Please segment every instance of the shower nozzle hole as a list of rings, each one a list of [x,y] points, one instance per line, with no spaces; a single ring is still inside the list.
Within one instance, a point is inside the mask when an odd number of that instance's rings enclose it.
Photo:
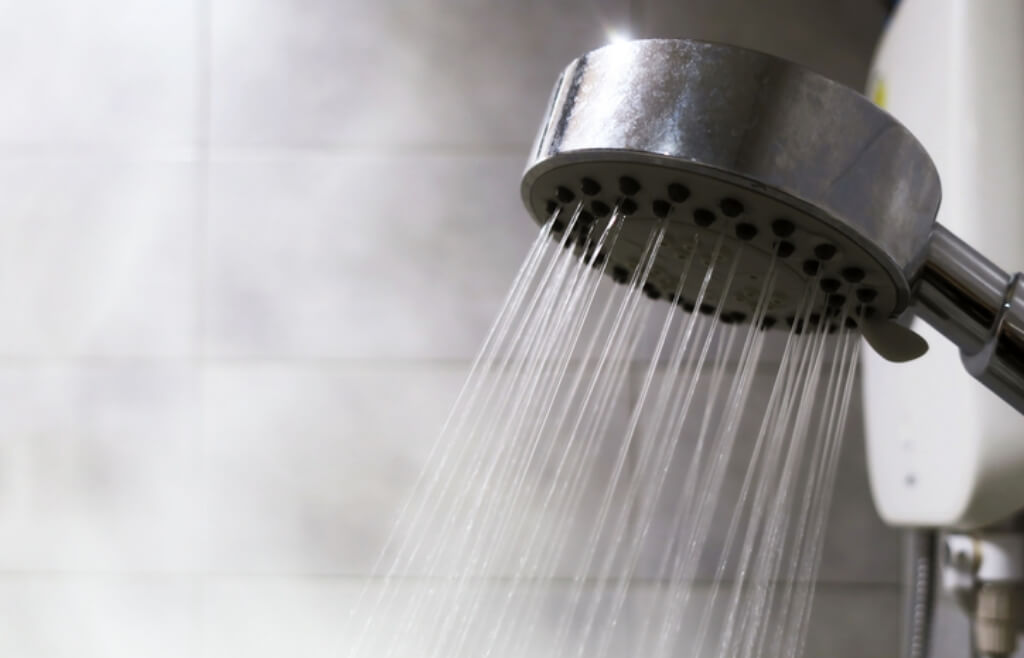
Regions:
[[[582,178],[580,188],[583,194],[587,196],[593,196],[599,193],[602,189],[600,184],[592,178]]]
[[[665,218],[669,213],[671,209],[671,204],[664,200],[658,199],[653,202],[652,206],[652,210],[655,216],[659,218]]]
[[[683,203],[689,198],[690,192],[687,187],[679,183],[672,183],[668,185],[667,191],[670,200],[675,203]]]
[[[701,227],[707,227],[714,223],[715,219],[716,219],[714,213],[704,208],[699,208],[693,211],[694,222]]]
[[[643,291],[646,295],[648,297],[654,300],[660,299],[662,295],[660,291],[657,287],[652,284],[648,282],[643,285]]]
[[[793,243],[782,240],[776,246],[776,254],[782,258],[787,258],[794,253],[796,248]]]
[[[595,216],[600,217],[605,217],[611,212],[611,208],[606,204],[600,201],[595,200],[591,204],[591,210]]]
[[[757,235],[758,231],[757,227],[748,223],[741,223],[736,225],[735,230],[736,236],[741,240],[748,241],[752,239]]]
[[[549,199],[546,203],[545,207],[546,211],[549,216],[554,214],[559,208],[559,204],[553,199]]]
[[[730,218],[734,218],[740,215],[744,210],[743,204],[737,200],[732,198],[725,198],[720,203],[720,208],[723,214]]]
[[[566,228],[565,223],[560,220],[555,220],[552,224],[552,231],[559,234],[564,232],[565,228]]]
[[[556,191],[556,196],[558,200],[562,203],[568,203],[572,202],[575,198],[575,194],[567,188],[563,186],[559,186]]]
[[[877,296],[877,290],[870,288],[861,288],[856,291],[856,295],[858,300],[865,303],[869,303],[875,300]]]
[[[835,279],[829,278],[825,278],[820,281],[820,286],[823,291],[827,293],[833,293],[839,290],[841,286],[841,282]]]
[[[817,274],[820,268],[820,263],[815,260],[807,260],[803,262],[802,267],[804,273],[809,276],[813,276]]]
[[[855,267],[849,267],[843,269],[841,272],[842,277],[847,281],[853,283],[857,283],[863,280],[865,276],[865,273],[863,269]]]
[[[634,196],[640,189],[640,184],[634,179],[627,176],[619,177],[619,188],[622,193],[628,196]]]
[[[862,305],[857,307],[857,312],[862,315],[866,319],[872,319],[877,313],[876,309],[872,306]]]
[[[773,233],[780,238],[788,237],[794,233],[795,229],[795,225],[790,221],[786,219],[777,219],[771,225]]]
[[[635,201],[629,198],[626,198],[619,202],[619,210],[625,215],[631,215],[637,211],[638,207]]]
[[[814,249],[814,254],[821,260],[829,260],[834,257],[837,252],[837,248],[833,245],[829,244],[819,244]]]
[[[624,267],[620,265],[615,265],[612,270],[611,275],[614,281],[618,283],[626,283],[629,278],[629,271]]]

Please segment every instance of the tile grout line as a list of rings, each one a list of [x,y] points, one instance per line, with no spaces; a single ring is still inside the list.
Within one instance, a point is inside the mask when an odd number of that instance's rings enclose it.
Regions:
[[[203,348],[205,292],[205,282],[204,278],[206,233],[210,206],[210,167],[211,147],[210,143],[211,103],[211,65],[211,0],[195,0],[197,13],[197,102],[196,125],[198,184],[198,205],[196,209],[193,263],[193,272],[195,288],[195,320],[193,353],[201,362],[204,352]]]
[[[342,375],[374,369],[382,375],[415,372],[465,374],[474,360],[467,358],[454,358],[320,357],[227,357],[203,355],[178,357],[171,356],[103,357],[0,357],[0,371],[30,368],[49,368],[71,371],[134,369],[190,369],[199,378],[212,369],[226,372],[252,370],[272,371],[285,369],[298,372]],[[588,363],[573,361],[569,366],[574,371],[592,369],[596,364],[596,359]],[[633,391],[634,382],[629,382],[621,398],[629,405],[634,404]],[[659,367],[658,372],[664,374],[664,368]],[[636,377],[634,367],[630,376]],[[201,382],[196,380],[197,392]],[[736,363],[728,363],[733,369]]]
[[[263,582],[286,581],[316,581],[340,583],[384,583],[386,578],[378,574],[295,572],[294,573],[252,572],[241,571],[235,572],[197,570],[193,571],[156,570],[150,571],[78,570],[51,570],[25,569],[21,570],[0,570],[0,581],[28,578],[140,580],[178,580],[184,578],[195,578],[207,581],[258,581]],[[898,590],[903,586],[899,581],[825,579],[816,581],[816,586],[834,590],[866,591],[873,590]],[[672,587],[672,582],[649,578],[634,578],[629,580],[631,587],[639,591]],[[562,575],[551,579],[525,580],[529,584],[545,586],[562,586],[574,584],[576,580],[572,575]],[[445,578],[431,577],[412,574],[401,577],[402,581],[410,585],[419,585],[446,582]],[[610,578],[604,581],[587,577],[584,584],[594,588],[614,586],[622,582],[621,578]],[[514,580],[511,576],[473,577],[476,583],[500,585]],[[714,585],[710,578],[696,578],[687,582],[688,586],[698,589]],[[730,578],[722,581],[725,587],[731,587],[734,583]]]
[[[196,12],[197,86],[196,136],[198,155],[196,164],[198,180],[197,201],[193,240],[194,314],[192,374],[195,379],[195,419],[190,430],[193,434],[192,449],[193,466],[199,473],[200,500],[204,501],[203,509],[209,509],[209,502],[206,498],[208,474],[203,455],[206,451],[205,440],[206,417],[204,387],[205,357],[204,338],[205,334],[206,258],[206,242],[210,207],[211,111],[212,81],[212,0],[194,0]],[[194,631],[193,648],[197,655],[203,656],[208,653],[206,645],[208,636],[205,600],[208,580],[208,574],[196,573],[191,576],[193,603],[192,610]]]
[[[212,121],[212,112],[205,122],[197,118],[197,138],[194,147],[169,148],[150,148],[129,145],[113,146],[105,145],[46,147],[30,145],[18,146],[0,145],[0,161],[125,161],[129,162],[140,161],[195,162],[203,158],[221,161],[256,161],[283,158],[305,158],[336,159],[373,156],[385,158],[514,158],[525,161],[530,144],[461,145],[440,143],[352,144],[320,144],[298,145],[271,144],[259,146],[221,145],[214,148],[209,137]],[[197,115],[202,115],[202,107],[209,99],[198,98],[197,103]]]

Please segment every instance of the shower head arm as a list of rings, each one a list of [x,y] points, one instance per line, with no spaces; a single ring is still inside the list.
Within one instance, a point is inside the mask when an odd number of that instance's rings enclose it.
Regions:
[[[1021,283],[1021,274],[1010,275],[942,226],[936,223],[931,237],[925,262],[916,280],[913,296],[916,313],[951,341],[960,349],[965,368],[975,377],[1020,412],[1024,414],[1024,287]]]

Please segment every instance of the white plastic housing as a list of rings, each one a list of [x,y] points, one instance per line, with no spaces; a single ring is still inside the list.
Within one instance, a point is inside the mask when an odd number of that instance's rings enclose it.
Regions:
[[[876,55],[868,94],[911,129],[930,152],[942,178],[943,200],[938,220],[1007,271],[1024,269],[1024,0],[903,0],[889,26]],[[1024,506],[1024,418],[963,371],[958,350],[928,326],[916,319],[913,326],[932,346],[928,355],[912,363],[892,364],[864,349],[863,378],[870,482],[878,512],[888,524],[903,526],[977,527],[1003,518]]]

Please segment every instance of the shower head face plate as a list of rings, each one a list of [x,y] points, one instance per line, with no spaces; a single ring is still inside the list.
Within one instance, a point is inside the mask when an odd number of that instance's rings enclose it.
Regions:
[[[823,312],[843,299],[860,305],[870,314],[883,318],[899,314],[910,301],[910,285],[923,260],[940,200],[939,176],[926,152],[905,128],[858,93],[778,58],[724,45],[682,40],[651,40],[614,44],[587,54],[570,64],[557,84],[522,182],[523,201],[539,224],[561,209],[554,228],[566,228],[580,203],[583,209],[572,230],[604,229],[618,208],[619,237],[606,256],[606,271],[619,280],[636,268],[651,232],[663,224],[667,232],[648,279],[654,296],[671,296],[694,249],[697,262],[708,262],[717,243],[720,253],[707,297],[716,301],[732,260],[742,253],[727,297],[718,304],[735,321],[750,317],[774,257],[775,284],[768,302],[768,315],[782,319],[795,313],[810,280],[821,289],[814,304]],[[702,276],[688,277],[680,303],[684,307],[695,298]]]
[[[705,296],[705,311],[716,305],[727,320],[740,322],[753,316],[770,270],[775,278],[764,311],[771,324],[783,327],[783,320],[799,315],[808,281],[818,286],[812,310],[823,314],[849,301],[851,308],[861,306],[868,315],[888,315],[897,304],[898,290],[888,273],[860,244],[815,216],[760,191],[695,169],[674,168],[663,164],[617,159],[610,153],[606,162],[591,154],[587,160],[558,167],[543,174],[532,187],[530,204],[539,220],[546,219],[552,206],[560,208],[552,230],[559,238],[568,228],[572,244],[582,254],[587,233],[594,241],[616,216],[617,238],[600,260],[606,272],[622,282],[638,268],[650,237],[663,226],[666,231],[646,280],[646,293],[692,308],[702,286],[705,269],[714,262],[715,266]],[[682,279],[682,295],[674,296]]]

